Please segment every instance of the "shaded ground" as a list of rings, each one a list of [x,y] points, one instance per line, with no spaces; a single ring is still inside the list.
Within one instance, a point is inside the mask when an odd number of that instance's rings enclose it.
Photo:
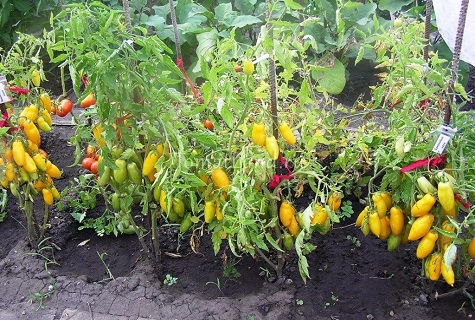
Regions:
[[[316,250],[308,255],[311,279],[304,285],[299,275],[295,253],[288,255],[283,279],[266,274],[264,262],[247,257],[236,258],[224,247],[217,257],[213,253],[208,235],[202,236],[197,254],[190,249],[189,235],[180,240],[180,247],[176,248],[177,231],[173,230],[164,231],[161,246],[164,253],[162,274],[157,275],[141,253],[136,236],[100,237],[90,230],[77,231],[78,225],[68,212],[53,211],[49,243],[54,249],[56,264],[45,265],[45,260],[31,254],[25,240],[24,218],[20,214],[14,199],[9,199],[7,219],[0,226],[0,311],[7,312],[17,319],[98,319],[101,314],[111,315],[113,319],[136,319],[140,318],[167,319],[369,319],[468,319],[473,317],[474,311],[465,297],[461,295],[435,300],[435,293],[449,292],[450,288],[441,281],[435,284],[427,282],[420,274],[421,264],[415,257],[415,244],[406,245],[393,253],[386,252],[385,243],[373,237],[365,237],[352,224],[354,218],[335,226],[326,236],[315,236]],[[64,169],[64,176],[55,183],[61,191],[79,172],[76,167],[71,167],[74,149],[65,145],[72,131],[69,126],[56,126],[43,143],[53,162]],[[161,284],[167,275],[177,280],[172,286]],[[475,289],[469,286],[469,291],[473,294]],[[75,312],[83,312],[74,318]]]

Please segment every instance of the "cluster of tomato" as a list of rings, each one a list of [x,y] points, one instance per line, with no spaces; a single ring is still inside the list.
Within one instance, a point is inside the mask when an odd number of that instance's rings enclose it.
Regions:
[[[272,135],[268,136],[266,132],[266,125],[263,123],[255,123],[252,128],[251,135],[251,139],[253,143],[261,147],[265,147],[265,148],[271,159],[276,160],[278,159],[280,151],[277,139]],[[296,138],[293,132],[287,123],[283,121],[278,128],[281,135],[284,140],[290,145],[294,145],[296,142]]]
[[[303,227],[304,229],[303,213],[297,213],[293,205],[287,201],[283,201],[280,206],[279,211],[279,219],[281,224],[285,229],[283,237],[283,245],[286,250],[293,250],[295,239],[300,232]],[[328,197],[327,206],[316,203],[311,204],[310,224],[312,229],[322,234],[326,234],[330,228],[331,224],[331,220],[327,210],[336,211],[340,208],[342,200],[341,194],[338,192],[334,192]]]
[[[61,172],[58,167],[49,160],[45,151],[40,148],[41,143],[40,130],[48,133],[51,129],[52,122],[50,111],[52,107],[50,97],[46,94],[42,94],[39,99],[38,104],[32,104],[25,107],[19,115],[17,120],[20,130],[12,130],[12,138],[7,141],[4,140],[3,145],[5,151],[0,159],[1,166],[5,168],[3,178],[0,183],[5,188],[9,188],[13,195],[17,197],[21,197],[20,187],[26,187],[23,191],[33,195],[42,194],[45,204],[51,205],[55,199],[58,200],[60,195],[54,184],[53,179],[61,178]]]
[[[365,235],[371,233],[382,240],[387,241],[387,247],[390,252],[396,250],[400,244],[405,244],[411,241],[419,241],[416,250],[417,259],[425,259],[425,276],[431,280],[436,281],[442,276],[446,283],[453,286],[455,279],[454,271],[452,267],[455,259],[444,259],[444,255],[456,236],[456,229],[451,220],[456,220],[459,208],[456,200],[457,196],[454,192],[456,188],[456,181],[450,174],[444,171],[439,171],[433,174],[433,181],[438,185],[436,186],[424,176],[419,177],[417,181],[418,187],[423,195],[411,206],[405,206],[403,210],[397,206],[393,206],[391,195],[387,192],[377,192],[372,195],[372,204],[364,208],[357,218],[355,225],[360,228]],[[475,236],[468,245],[468,253],[472,259],[475,259]]]

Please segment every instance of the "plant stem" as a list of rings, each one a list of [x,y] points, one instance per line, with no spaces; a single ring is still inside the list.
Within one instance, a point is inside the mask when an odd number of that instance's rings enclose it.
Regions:
[[[49,218],[49,206],[45,203],[43,207],[43,222],[40,228],[39,240],[41,241],[43,238],[45,234],[46,228]]]
[[[67,96],[65,81],[65,79],[64,66],[61,66],[60,69],[61,82],[62,90],[62,98],[66,98]]]
[[[271,261],[261,250],[260,248],[256,247],[255,248],[255,249],[258,255],[269,264],[269,266],[275,270],[277,274],[277,272],[278,266]]]
[[[462,287],[459,288],[442,294],[438,294],[436,297],[436,299],[443,298],[445,298],[459,294],[459,293],[468,294],[468,293],[466,290],[467,287],[474,282],[475,278],[474,280],[473,276],[470,276],[462,286]]]
[[[139,242],[140,242],[142,247],[144,251],[150,259],[150,251],[142,236],[139,233],[139,229],[133,218],[131,213],[129,212],[126,213],[127,215],[130,223],[133,227],[135,232],[138,237]]]
[[[28,236],[30,244],[33,248],[37,248],[37,241],[36,232],[34,224],[33,211],[33,201],[30,200],[25,197],[24,204],[23,208],[27,222],[27,226]]]
[[[159,262],[161,255],[160,249],[159,246],[158,235],[157,210],[152,210],[151,213],[151,225],[152,243],[154,255],[156,262]]]

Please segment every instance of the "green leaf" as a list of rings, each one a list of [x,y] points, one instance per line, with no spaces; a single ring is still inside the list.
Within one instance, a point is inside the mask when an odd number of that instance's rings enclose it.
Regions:
[[[256,17],[249,15],[245,15],[241,16],[237,16],[232,22],[230,26],[233,27],[242,28],[249,25],[257,24],[262,23],[262,21]]]
[[[304,244],[303,240],[304,240],[305,231],[302,230],[298,235],[295,241],[295,246],[296,252],[298,256],[298,262],[299,272],[304,283],[306,284],[307,279],[310,279],[309,272],[309,267],[307,259],[304,255],[303,252]]]
[[[235,128],[234,127],[234,118],[232,113],[227,106],[223,106],[220,111],[220,114],[222,118],[225,122],[227,126],[231,129]]]
[[[242,14],[249,15],[247,14],[252,14],[254,10],[254,5],[256,4],[257,0],[250,0],[252,1],[244,0],[236,0],[234,3],[234,4],[238,10],[240,10]]]
[[[330,208],[327,204],[326,207],[325,205],[326,209],[326,210],[331,221],[335,223],[339,223],[340,221],[340,220],[337,214],[332,210]]]
[[[303,6],[296,2],[292,0],[284,0],[286,4],[290,9],[295,10],[303,10],[304,8]]]
[[[344,65],[338,59],[334,58],[333,63],[333,67],[326,71],[319,73],[312,72],[312,77],[318,81],[319,86],[317,89],[320,91],[324,91],[334,95],[339,94],[342,92],[346,84],[346,69]]]
[[[219,231],[215,231],[212,235],[212,240],[214,252],[215,256],[219,251],[221,246],[222,240]]]
[[[250,235],[251,237],[252,242],[258,247],[263,250],[267,252],[269,251],[269,249],[265,242],[263,240],[262,236],[251,233]]]
[[[413,0],[380,0],[379,3],[379,9],[382,10],[387,10],[391,12],[399,11],[400,10],[405,6],[413,2]]]
[[[7,133],[10,128],[6,127],[1,127],[0,130],[0,136],[5,135],[3,134]]]
[[[217,146],[215,139],[216,138],[213,139],[214,134],[206,132],[190,132],[190,137],[205,146],[208,146],[214,148]]]
[[[348,1],[344,6],[341,11],[342,17],[345,20],[354,22],[360,25],[365,25],[372,20],[372,16],[377,9],[377,5],[374,3],[367,3],[363,4],[358,2]]]
[[[158,30],[162,30],[166,22],[164,18],[160,16],[154,15],[152,16],[150,16],[146,22],[145,20],[145,23],[146,25],[151,26]]]
[[[206,183],[205,183],[199,178],[194,174],[186,172],[182,172],[181,175],[181,177],[183,177],[189,187],[197,187],[206,186]]]
[[[85,217],[86,215],[86,213],[82,212],[84,213],[72,212],[71,215],[74,219],[81,223]]]
[[[30,9],[30,5],[28,1],[26,0],[14,0],[16,1],[12,1],[15,8],[22,13],[28,13],[29,9]]]
[[[277,251],[284,252],[279,246],[272,236],[272,235],[267,232],[265,234],[266,240],[272,245],[273,249],[274,247]]]
[[[231,26],[234,20],[238,15],[238,13],[232,9],[232,4],[230,3],[222,3],[215,7],[215,19],[217,19],[219,23],[224,24],[227,28]]]
[[[215,48],[218,37],[218,32],[215,28],[210,31],[201,33],[196,36],[198,43],[199,43],[196,52],[198,59],[201,59],[201,57],[205,57],[209,55]]]

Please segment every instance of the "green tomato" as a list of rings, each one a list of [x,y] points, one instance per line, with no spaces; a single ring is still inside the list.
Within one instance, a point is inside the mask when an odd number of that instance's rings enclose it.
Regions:
[[[120,168],[116,170],[113,170],[113,176],[115,181],[119,184],[121,184],[125,182],[127,178],[127,163],[125,160],[121,159],[117,159],[116,161],[115,159],[115,164]]]
[[[394,27],[399,28],[402,26],[403,22],[404,21],[400,18],[396,18],[393,23]]]

